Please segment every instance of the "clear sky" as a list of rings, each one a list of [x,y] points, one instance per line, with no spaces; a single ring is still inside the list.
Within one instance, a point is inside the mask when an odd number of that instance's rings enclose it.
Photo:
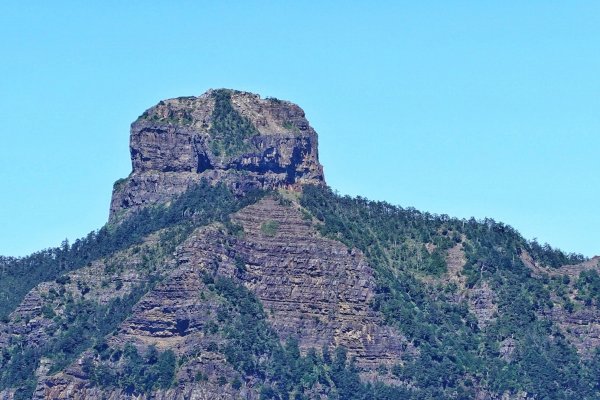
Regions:
[[[201,94],[209,88],[231,87],[298,102],[319,134],[321,158],[329,184],[343,194],[352,194],[458,217],[491,217],[516,227],[525,237],[589,256],[600,252],[600,1],[399,1],[357,2],[347,1],[321,2],[111,1],[95,2],[43,1],[3,2],[0,6],[0,228],[0,255],[20,255],[75,239],[105,224],[113,181],[130,173],[129,124],[146,109],[165,98]]]

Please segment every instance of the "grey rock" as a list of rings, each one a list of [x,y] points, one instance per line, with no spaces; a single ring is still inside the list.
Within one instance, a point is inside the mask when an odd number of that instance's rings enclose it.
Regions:
[[[298,189],[303,183],[324,184],[323,169],[318,160],[317,135],[306,119],[303,109],[290,102],[263,98],[251,93],[235,91],[225,91],[230,98],[233,113],[246,122],[247,137],[238,138],[240,128],[234,126],[224,132],[225,137],[215,136],[215,97],[224,90],[211,90],[198,97],[188,97],[165,100],[146,111],[131,125],[130,148],[132,163],[132,172],[126,179],[115,182],[110,210],[110,221],[115,222],[132,211],[147,206],[168,201],[202,179],[215,183],[224,183],[240,195],[252,189]],[[239,146],[235,152],[228,154],[219,151],[219,144],[236,140]]]

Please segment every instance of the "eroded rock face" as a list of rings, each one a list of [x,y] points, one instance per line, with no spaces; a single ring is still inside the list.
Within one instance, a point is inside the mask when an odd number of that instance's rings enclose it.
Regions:
[[[130,149],[132,161],[132,173],[125,179],[115,183],[109,218],[114,221],[124,214],[144,206],[168,201],[175,195],[183,192],[189,185],[202,179],[224,183],[238,193],[254,189],[296,188],[305,183],[324,184],[323,170],[318,160],[317,135],[308,122],[302,109],[291,102],[263,98],[251,93],[222,89],[209,91],[199,97],[187,97],[165,100],[145,112],[131,125]]]
[[[111,348],[123,348],[128,342],[134,345],[143,353],[151,344],[161,350],[173,350],[178,358],[187,360],[177,372],[178,388],[154,393],[152,398],[203,398],[198,393],[208,393],[209,398],[258,398],[254,377],[240,375],[219,351],[226,342],[223,336],[206,328],[216,322],[221,299],[207,288],[203,278],[208,275],[226,276],[247,287],[261,301],[270,324],[282,341],[290,337],[297,338],[302,351],[343,346],[361,369],[372,374],[371,379],[383,379],[376,372],[379,366],[390,367],[402,361],[407,353],[414,355],[417,351],[399,332],[383,323],[383,317],[371,308],[375,287],[373,272],[362,253],[334,240],[323,238],[310,220],[305,219],[296,204],[282,205],[278,200],[268,197],[234,214],[232,220],[244,229],[236,236],[219,223],[196,229],[178,248],[166,278],[136,304],[131,315],[107,341]],[[63,373],[39,380],[35,398],[67,398],[74,393],[82,399],[125,398],[120,390],[102,390],[92,385],[80,368],[88,355],[84,354]],[[226,377],[227,383],[238,378],[246,384],[237,389],[218,385],[218,377]],[[205,382],[196,382],[194,377],[199,371],[205,378]]]
[[[292,337],[298,338],[302,350],[342,346],[348,350],[350,357],[355,355],[358,365],[369,368],[397,363],[405,352],[413,350],[406,340],[396,331],[384,325],[382,317],[372,310],[371,304],[375,291],[375,281],[372,270],[362,253],[339,242],[323,238],[309,221],[304,220],[301,213],[291,205],[285,207],[270,197],[239,211],[232,219],[243,227],[244,235],[240,238],[226,241],[217,239],[207,240],[206,236],[191,240],[181,249],[180,262],[190,265],[216,266],[216,273],[230,276],[239,280],[261,300],[273,327],[283,340]],[[215,252],[215,243],[229,243],[228,247]],[[234,266],[235,259],[244,263],[243,272]],[[271,230],[265,228],[270,226],[277,227]]]
[[[129,342],[173,350],[179,355],[193,355],[206,339],[205,326],[216,314],[217,305],[211,301],[201,277],[207,273],[230,277],[250,289],[262,303],[271,324],[282,340],[292,337],[297,338],[302,350],[342,346],[348,350],[350,356],[356,356],[359,365],[374,368],[382,364],[390,366],[398,362],[406,351],[413,351],[407,341],[396,331],[383,325],[383,318],[370,308],[375,289],[373,272],[361,252],[348,248],[342,243],[321,237],[312,224],[302,218],[302,214],[292,206],[283,206],[270,197],[242,210],[234,216],[234,221],[243,226],[244,234],[240,237],[228,233],[220,226],[201,227],[181,245],[176,254],[177,265],[166,280],[137,304],[131,317],[123,323],[118,334],[111,340],[117,348]],[[265,224],[274,223],[277,228],[263,233]]]

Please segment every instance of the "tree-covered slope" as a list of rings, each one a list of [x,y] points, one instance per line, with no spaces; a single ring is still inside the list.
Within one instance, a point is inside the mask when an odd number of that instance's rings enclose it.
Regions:
[[[231,213],[254,201],[261,194],[257,192],[244,197],[236,197],[227,189],[221,185],[213,186],[202,180],[198,185],[194,185],[182,195],[177,197],[167,208],[163,205],[140,210],[121,223],[113,225],[109,224],[70,244],[65,240],[61,247],[46,249],[21,258],[5,257],[0,256],[0,318],[5,320],[21,301],[27,292],[41,282],[57,279],[61,275],[101,258],[140,242],[147,235],[158,230],[180,225],[185,232],[178,235],[182,237],[194,227],[216,221],[225,222]]]
[[[196,227],[215,222],[230,224],[228,215],[261,197],[260,191],[242,198],[236,197],[222,185],[213,186],[203,181],[177,198],[168,206],[159,206],[140,210],[119,225],[107,225],[70,245],[65,241],[61,247],[44,250],[22,258],[3,258],[0,279],[0,309],[2,320],[0,335],[0,389],[15,388],[27,398],[35,387],[36,377],[34,373],[43,358],[53,373],[65,368],[86,350],[95,345],[112,332],[129,316],[134,305],[165,274],[165,265],[177,245]],[[115,274],[115,270],[125,271],[134,262],[138,282],[122,291],[122,276]],[[27,293],[39,296],[33,289],[40,285],[51,287],[40,288],[44,306],[28,308]],[[116,294],[101,302],[96,291],[89,292],[94,285],[110,290],[110,286],[114,287]],[[70,272],[89,268],[95,271],[75,281]],[[150,245],[144,245],[149,235],[160,232]],[[120,257],[113,256],[127,249],[131,250]],[[102,269],[94,268],[97,263],[105,264]],[[68,290],[74,286],[75,294]]]
[[[2,285],[13,285],[12,296],[2,304],[6,324],[2,333],[0,387],[19,398],[42,397],[38,382],[40,365],[46,365],[45,376],[77,376],[91,399],[98,393],[117,393],[126,397],[160,392],[173,394],[187,386],[220,385],[233,396],[241,394],[266,398],[313,398],[320,395],[343,399],[410,398],[463,398],[515,396],[534,398],[598,398],[600,357],[594,348],[580,349],[575,345],[564,321],[554,316],[596,309],[600,279],[593,262],[524,240],[514,229],[493,221],[459,220],[358,198],[341,197],[325,187],[305,186],[301,195],[267,194],[276,199],[269,217],[252,229],[235,213],[265,195],[238,198],[225,188],[202,183],[167,205],[144,209],[118,225],[106,227],[76,243],[19,260],[5,260]],[[390,327],[407,339],[408,349],[394,362],[372,367],[353,363],[344,346],[331,345],[299,350],[302,334],[280,337],[276,312],[264,310],[261,295],[251,284],[256,278],[246,270],[255,263],[241,250],[273,241],[306,240],[299,236],[282,236],[281,230],[302,224],[318,230],[322,236],[363,252],[371,268],[375,285],[368,307],[381,316],[379,324]],[[167,285],[182,258],[199,270],[196,303],[215,310],[214,319],[203,321],[202,335],[212,340],[197,339],[198,352],[142,346],[119,339],[125,322],[140,316],[140,306],[157,285]],[[194,246],[175,248],[185,241],[220,244],[207,248],[215,257],[208,269],[187,259]],[[213,375],[196,359],[217,353],[229,367]],[[191,338],[193,329],[177,319],[175,336]],[[198,228],[216,223],[220,226],[218,236],[202,236]],[[38,293],[44,306],[28,309],[18,303],[31,301],[32,293]],[[118,283],[135,270],[138,284]],[[260,235],[265,242],[254,242],[249,235]],[[87,269],[101,275],[91,280]],[[35,256],[44,262],[31,264]],[[41,336],[32,326],[40,326]]]
[[[339,196],[326,188],[306,187],[301,200],[302,205],[321,222],[321,233],[364,251],[377,273],[378,287],[375,307],[383,312],[388,323],[397,327],[412,340],[420,354],[408,363],[394,367],[393,374],[406,384],[416,387],[430,396],[456,398],[473,396],[480,389],[494,393],[527,393],[535,398],[594,398],[598,397],[597,358],[595,348],[579,354],[560,325],[546,317],[549,310],[577,302],[590,305],[596,271],[582,272],[575,285],[581,288],[573,299],[559,295],[559,288],[569,279],[561,274],[561,266],[583,262],[584,258],[524,240],[513,228],[494,221],[459,220],[392,206],[386,203]],[[476,307],[469,299],[481,287],[488,288],[493,299],[488,306],[494,309],[488,320],[477,320]],[[451,279],[446,261],[449,251],[459,245],[466,258],[458,280]],[[528,261],[544,272],[537,274],[523,260],[526,254]]]

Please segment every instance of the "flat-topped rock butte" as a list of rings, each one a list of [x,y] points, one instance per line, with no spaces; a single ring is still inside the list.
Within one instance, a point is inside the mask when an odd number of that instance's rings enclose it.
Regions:
[[[109,219],[113,221],[141,207],[164,202],[185,191],[190,184],[205,179],[211,182],[222,182],[237,193],[242,193],[252,189],[298,188],[301,184],[324,184],[323,169],[318,160],[318,136],[305,117],[304,111],[298,106],[290,102],[271,98],[263,99],[256,94],[225,89],[209,90],[199,97],[183,97],[161,101],[146,111],[131,125],[130,148],[132,163],[132,172],[127,178],[117,181],[114,186]]]

